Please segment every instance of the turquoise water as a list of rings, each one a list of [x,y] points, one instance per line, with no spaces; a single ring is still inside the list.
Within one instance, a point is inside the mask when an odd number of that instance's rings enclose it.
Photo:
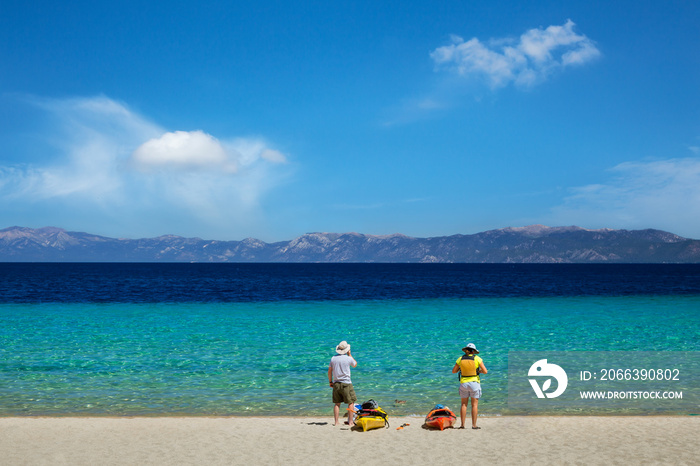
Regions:
[[[457,378],[450,371],[464,343],[475,342],[490,372],[482,380],[484,393],[479,410],[486,415],[507,413],[507,359],[509,351],[603,350],[608,351],[700,351],[700,296],[635,296],[631,297],[570,297],[490,298],[300,302],[156,304],[0,304],[0,415],[329,415],[332,407],[327,379],[328,362],[338,341],[347,339],[359,364],[353,371],[353,380],[360,402],[373,397],[392,414],[423,414],[437,402],[458,407]]]

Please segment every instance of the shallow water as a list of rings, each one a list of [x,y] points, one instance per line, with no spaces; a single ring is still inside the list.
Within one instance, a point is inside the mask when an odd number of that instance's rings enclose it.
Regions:
[[[327,382],[327,365],[339,340],[348,340],[359,364],[352,374],[359,400],[375,399],[393,415],[426,413],[436,402],[458,408],[457,380],[451,369],[465,342],[475,342],[490,372],[482,380],[484,393],[479,410],[485,414],[507,414],[507,364],[509,351],[575,350],[644,351],[652,345],[656,351],[700,351],[700,295],[636,296],[595,296],[333,300],[327,301],[294,300],[204,303],[20,303],[0,305],[0,415],[326,415],[331,412],[330,391]]]

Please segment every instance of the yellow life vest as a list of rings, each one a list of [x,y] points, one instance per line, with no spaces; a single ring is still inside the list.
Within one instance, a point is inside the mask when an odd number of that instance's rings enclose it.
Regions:
[[[475,354],[465,355],[461,357],[460,364],[461,371],[460,374],[460,380],[464,377],[479,377],[480,371],[479,364],[475,360]]]

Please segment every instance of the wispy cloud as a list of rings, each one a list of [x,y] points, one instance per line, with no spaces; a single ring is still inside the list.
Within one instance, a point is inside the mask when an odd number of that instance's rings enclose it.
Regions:
[[[600,56],[600,52],[592,40],[585,36],[574,32],[574,23],[569,19],[563,26],[550,26],[545,29],[539,28],[528,30],[516,40],[507,38],[493,39],[483,42],[476,37],[466,41],[460,37],[453,34],[450,44],[436,49],[430,54],[438,69],[449,69],[462,76],[483,76],[493,88],[503,87],[513,82],[516,86],[529,87],[544,81],[555,71],[572,66],[584,64]]]
[[[202,130],[188,131],[168,131],[130,109],[127,105],[105,97],[62,99],[28,99],[31,104],[46,111],[56,123],[44,136],[55,149],[30,163],[0,166],[0,202],[26,206],[30,209],[48,203],[59,210],[64,220],[59,226],[78,223],[74,211],[77,205],[81,214],[112,221],[116,218],[123,223],[141,224],[140,231],[159,233],[178,231],[181,224],[202,224],[202,230],[221,234],[256,218],[261,196],[279,183],[284,174],[275,168],[286,162],[287,157],[260,138],[238,137],[220,140]],[[169,219],[170,225],[161,224],[164,217]],[[150,229],[145,224],[152,221]]]
[[[621,228],[657,228],[664,229],[683,235],[697,238],[700,230],[700,158],[678,158],[665,160],[628,162],[620,164],[610,169],[611,179],[605,182],[573,188],[563,204],[553,209],[553,222],[560,224],[585,224],[593,226],[605,226]]]

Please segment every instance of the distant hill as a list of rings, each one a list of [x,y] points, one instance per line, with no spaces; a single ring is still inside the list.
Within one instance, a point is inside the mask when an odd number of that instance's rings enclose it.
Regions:
[[[250,238],[239,241],[221,241],[179,237],[170,235],[143,239],[118,239],[49,227],[37,229],[12,227],[0,230],[0,261],[5,262],[377,262],[460,263],[700,263],[700,241],[685,238],[659,230],[616,230],[608,229],[590,230],[577,227],[552,227],[533,225],[525,227],[497,229],[475,234],[425,238],[415,238],[398,234],[381,236],[352,233],[309,233],[289,241],[269,243]]]

